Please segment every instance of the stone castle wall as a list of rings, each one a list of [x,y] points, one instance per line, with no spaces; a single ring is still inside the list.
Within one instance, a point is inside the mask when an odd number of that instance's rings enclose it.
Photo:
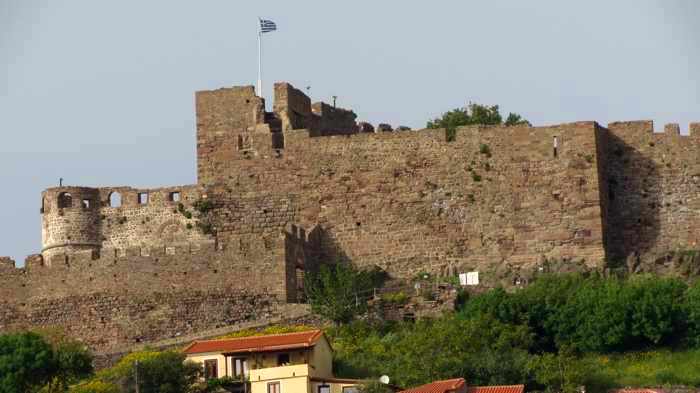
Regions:
[[[0,331],[41,326],[60,326],[100,350],[113,351],[137,342],[150,342],[256,318],[277,304],[302,299],[304,272],[320,264],[345,260],[362,267],[379,266],[396,278],[411,278],[421,271],[440,275],[479,270],[482,283],[512,285],[556,263],[556,270],[605,269],[617,260],[633,271],[674,251],[697,250],[700,233],[700,124],[691,125],[690,136],[681,136],[672,124],[664,134],[653,134],[651,122],[611,123],[606,129],[591,121],[544,127],[462,127],[449,142],[445,130],[369,133],[357,133],[354,112],[319,103],[314,104],[299,90],[285,83],[276,85],[273,112],[265,112],[264,99],[255,96],[253,86],[228,88],[196,93],[198,185],[156,189],[65,187],[47,189],[42,195],[42,254],[29,257],[21,270],[9,258],[0,258]],[[121,207],[111,204],[113,193],[121,194]],[[195,208],[205,200],[207,209]]]
[[[271,138],[266,134],[253,135],[248,152],[229,150],[225,163],[230,169],[206,180],[231,190],[243,190],[252,200],[267,201],[268,208],[254,211],[265,214],[262,223],[273,230],[295,222],[318,233],[318,258],[328,261],[346,259],[360,265],[377,265],[399,276],[407,277],[420,271],[440,271],[484,268],[507,271],[498,273],[517,277],[521,268],[532,271],[544,259],[579,259],[589,266],[601,266],[604,257],[600,195],[595,149],[598,126],[591,122],[539,128],[461,128],[455,141],[448,143],[443,130],[427,130],[403,133],[361,134],[312,138],[309,131],[299,130],[284,132],[284,148],[280,154],[273,154]],[[229,202],[219,197],[211,197],[220,203],[218,217],[233,217],[227,210],[241,208],[239,197]],[[200,159],[216,161],[219,154],[200,155]],[[274,200],[283,201],[283,210],[274,208]],[[558,140],[557,156],[553,153],[555,136]],[[237,236],[239,229],[230,227],[226,230]],[[235,219],[230,225],[244,227]]]
[[[59,187],[46,190],[42,195],[42,253],[50,266],[52,258],[84,250],[92,250],[98,253],[102,250],[115,251],[123,255],[126,249],[137,247],[148,248],[160,245],[169,245],[187,242],[197,242],[211,240],[210,236],[203,234],[197,227],[197,210],[191,205],[201,199],[201,192],[197,186],[183,186],[155,189],[135,189],[128,187],[93,188],[81,187]]]
[[[284,254],[285,238],[281,235],[274,239],[241,238],[224,247],[212,241],[161,248],[129,248],[125,255],[104,253],[96,260],[93,252],[87,251],[66,255],[60,262],[56,256],[49,267],[40,255],[28,258],[23,269],[14,268],[14,262],[6,258],[0,260],[0,331],[53,326],[63,328],[68,333],[83,340],[97,351],[117,350],[135,343],[159,340],[259,318],[276,305],[287,302],[287,270]]]
[[[664,133],[653,133],[653,122],[647,121],[611,123],[601,136],[600,144],[603,148],[606,161],[602,182],[606,189],[607,217],[607,244],[611,261],[622,263],[634,272],[642,264],[659,262],[671,252],[678,251],[696,250],[700,248],[700,123],[691,124],[688,135],[681,135],[677,124],[666,125]]]

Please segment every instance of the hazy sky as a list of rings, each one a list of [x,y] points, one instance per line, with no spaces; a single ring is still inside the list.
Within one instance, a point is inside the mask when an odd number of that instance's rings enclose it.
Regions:
[[[420,127],[431,117],[470,101],[500,105],[503,111],[519,112],[536,125],[594,119],[603,124],[617,120],[652,119],[658,131],[667,122],[679,122],[684,133],[690,121],[700,121],[700,1],[576,1],[406,1],[286,1],[0,0],[0,251],[0,255],[9,255],[21,262],[27,254],[40,252],[40,192],[64,177],[67,184],[93,186],[124,185],[147,187],[196,183],[194,91],[256,82],[256,25],[258,16],[275,20],[279,31],[265,35],[264,50],[265,97],[271,97],[271,82],[285,80],[301,88],[310,84],[312,99],[330,101],[331,95],[338,95],[338,105],[353,108],[362,120]]]

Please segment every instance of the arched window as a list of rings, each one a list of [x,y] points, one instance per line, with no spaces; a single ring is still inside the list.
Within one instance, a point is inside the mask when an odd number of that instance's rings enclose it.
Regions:
[[[60,193],[58,197],[58,207],[61,208],[68,208],[72,207],[72,196],[70,193],[64,192],[65,193]]]
[[[120,193],[115,191],[115,192],[110,193],[109,198],[109,206],[112,207],[120,207],[122,204],[122,197]]]
[[[42,198],[41,207],[41,213],[47,213],[50,211],[49,206],[46,202],[46,198]]]

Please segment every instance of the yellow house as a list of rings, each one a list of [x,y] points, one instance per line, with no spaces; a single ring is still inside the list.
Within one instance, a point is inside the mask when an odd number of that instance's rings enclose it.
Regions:
[[[188,360],[203,364],[205,378],[209,379],[227,376],[241,380],[241,391],[248,393],[357,393],[358,380],[334,378],[332,367],[332,348],[321,330],[218,340],[197,341],[189,345],[184,351]]]

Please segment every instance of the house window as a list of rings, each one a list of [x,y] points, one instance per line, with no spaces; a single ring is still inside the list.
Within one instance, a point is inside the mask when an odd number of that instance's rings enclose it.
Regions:
[[[290,362],[290,357],[289,353],[280,353],[282,354],[278,354],[278,359],[277,365],[280,366],[291,363]]]
[[[149,194],[147,193],[138,193],[138,204],[143,205],[147,204],[149,200]]]
[[[234,357],[232,366],[233,372],[233,376],[239,378],[248,376],[248,364],[247,359],[243,358],[235,358]]]
[[[83,199],[82,202],[82,207],[86,209],[89,209],[91,205],[91,200],[89,199]]]
[[[342,389],[342,393],[359,393],[359,390],[357,386],[344,386]]]
[[[319,385],[318,388],[317,392],[320,393],[330,393],[330,385],[322,384],[324,385]]]
[[[181,200],[181,196],[180,192],[171,192],[169,195],[169,200],[172,202],[178,202]]]
[[[267,384],[267,393],[281,393],[280,386],[280,382],[271,382]]]
[[[215,358],[210,360],[205,360],[204,363],[204,375],[205,379],[209,380],[210,379],[214,379],[218,378],[218,362]]]

